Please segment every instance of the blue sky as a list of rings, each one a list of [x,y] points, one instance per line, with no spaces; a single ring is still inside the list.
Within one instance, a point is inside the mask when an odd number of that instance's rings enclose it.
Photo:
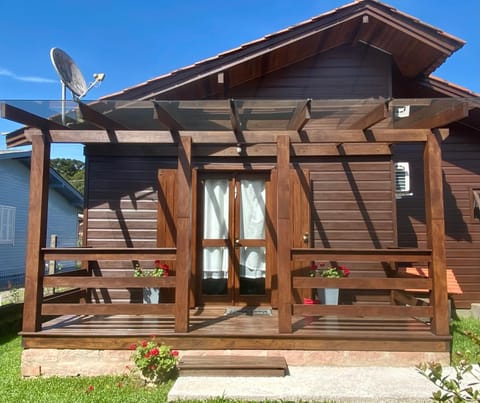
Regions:
[[[198,0],[156,0],[84,0],[80,1],[50,0],[3,1],[0,5],[0,100],[17,99],[61,99],[61,87],[50,60],[50,48],[58,47],[66,51],[80,67],[88,84],[94,72],[102,72],[107,75],[100,87],[91,90],[87,99],[98,98],[209,57],[348,3],[348,0],[244,0],[240,1]],[[386,3],[467,42],[465,46],[446,61],[433,75],[480,93],[480,0],[390,0]],[[52,157],[83,159],[81,146],[53,145]],[[0,118],[0,133],[8,132],[20,126]],[[0,149],[5,149],[4,136],[0,136]]]

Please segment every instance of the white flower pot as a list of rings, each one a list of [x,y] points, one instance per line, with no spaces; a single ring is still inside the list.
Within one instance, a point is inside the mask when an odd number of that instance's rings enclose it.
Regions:
[[[327,305],[338,305],[339,292],[339,288],[317,288],[317,293],[320,303]]]
[[[160,289],[158,288],[143,288],[143,303],[146,304],[157,304],[159,303],[160,293]]]

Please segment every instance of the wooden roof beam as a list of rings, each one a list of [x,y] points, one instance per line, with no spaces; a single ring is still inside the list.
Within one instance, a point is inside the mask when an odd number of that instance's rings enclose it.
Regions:
[[[388,109],[386,103],[380,103],[372,109],[357,120],[349,124],[348,129],[359,129],[364,130],[378,123],[388,117]]]
[[[283,135],[289,136],[292,143],[304,143],[307,147],[313,143],[373,143],[377,142],[384,143],[425,142],[430,130],[426,129],[388,129],[346,130],[315,129],[305,130],[300,134],[296,131],[291,130],[261,131],[248,131],[242,132],[242,144],[262,144],[275,143],[278,136]],[[114,134],[117,143],[148,144],[173,144],[178,141],[169,130],[116,130]],[[111,133],[106,130],[49,130],[50,141],[54,143],[86,143],[106,144],[111,143]],[[232,131],[179,131],[182,136],[191,136],[194,144],[238,144],[239,140],[237,135]],[[438,132],[443,140],[448,137],[449,129],[439,129]],[[25,130],[25,137],[30,140],[31,136],[29,133],[37,129],[26,129]]]
[[[238,135],[241,135],[242,131],[241,122],[239,117],[238,110],[236,106],[234,98],[229,100],[230,108],[230,118],[233,131]]]
[[[311,118],[311,99],[307,99],[307,100],[303,102],[299,102],[287,126],[287,130],[292,130],[301,131]]]
[[[154,119],[159,120],[163,124],[170,130],[178,132],[184,129],[183,125],[179,122],[163,107],[158,103],[153,100],[154,110]]]
[[[117,121],[116,121],[97,111],[86,104],[78,101],[78,105],[82,119],[91,123],[98,127],[108,130],[113,130],[117,129],[124,130],[129,129]]]
[[[468,116],[469,110],[468,102],[464,101],[452,100],[452,104],[446,107],[445,102],[432,100],[431,106],[423,108],[417,112],[412,113],[409,117],[402,118],[393,122],[393,126],[395,129],[406,128],[434,128],[443,127],[449,124],[462,119]]]
[[[7,103],[2,102],[0,105],[0,115],[2,118],[17,122],[18,123],[37,128],[42,130],[59,129],[68,129],[68,127],[50,120],[44,118],[26,111],[18,108]]]

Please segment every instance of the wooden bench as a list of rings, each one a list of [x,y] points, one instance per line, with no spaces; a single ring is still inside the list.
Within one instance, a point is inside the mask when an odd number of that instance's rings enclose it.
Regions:
[[[429,305],[424,299],[418,297],[423,294],[423,297],[428,299],[430,290],[414,289],[407,289],[403,291],[397,290],[392,290],[392,301],[396,303],[414,306]],[[395,277],[411,278],[428,278],[428,268],[424,267],[404,267],[397,270]],[[456,294],[462,294],[463,292],[452,269],[446,269],[447,279],[447,291],[449,296]]]
[[[284,357],[241,356],[203,356],[185,355],[179,360],[178,367],[180,376],[263,376],[267,377],[276,376],[285,376],[288,370],[288,366]]]

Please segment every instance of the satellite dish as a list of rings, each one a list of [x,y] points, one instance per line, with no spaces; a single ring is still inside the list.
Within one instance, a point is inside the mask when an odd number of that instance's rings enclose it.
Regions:
[[[94,81],[87,87],[85,80],[80,70],[71,57],[64,51],[58,48],[52,48],[50,52],[51,61],[62,83],[62,123],[65,124],[65,109],[66,87],[72,92],[73,99],[77,101],[87,94],[90,89],[100,83],[105,77],[105,73],[93,73]]]
[[[52,48],[50,54],[52,63],[63,84],[69,89],[76,98],[81,98],[87,93],[88,89],[84,78],[80,70],[71,57],[64,51],[58,48]]]

